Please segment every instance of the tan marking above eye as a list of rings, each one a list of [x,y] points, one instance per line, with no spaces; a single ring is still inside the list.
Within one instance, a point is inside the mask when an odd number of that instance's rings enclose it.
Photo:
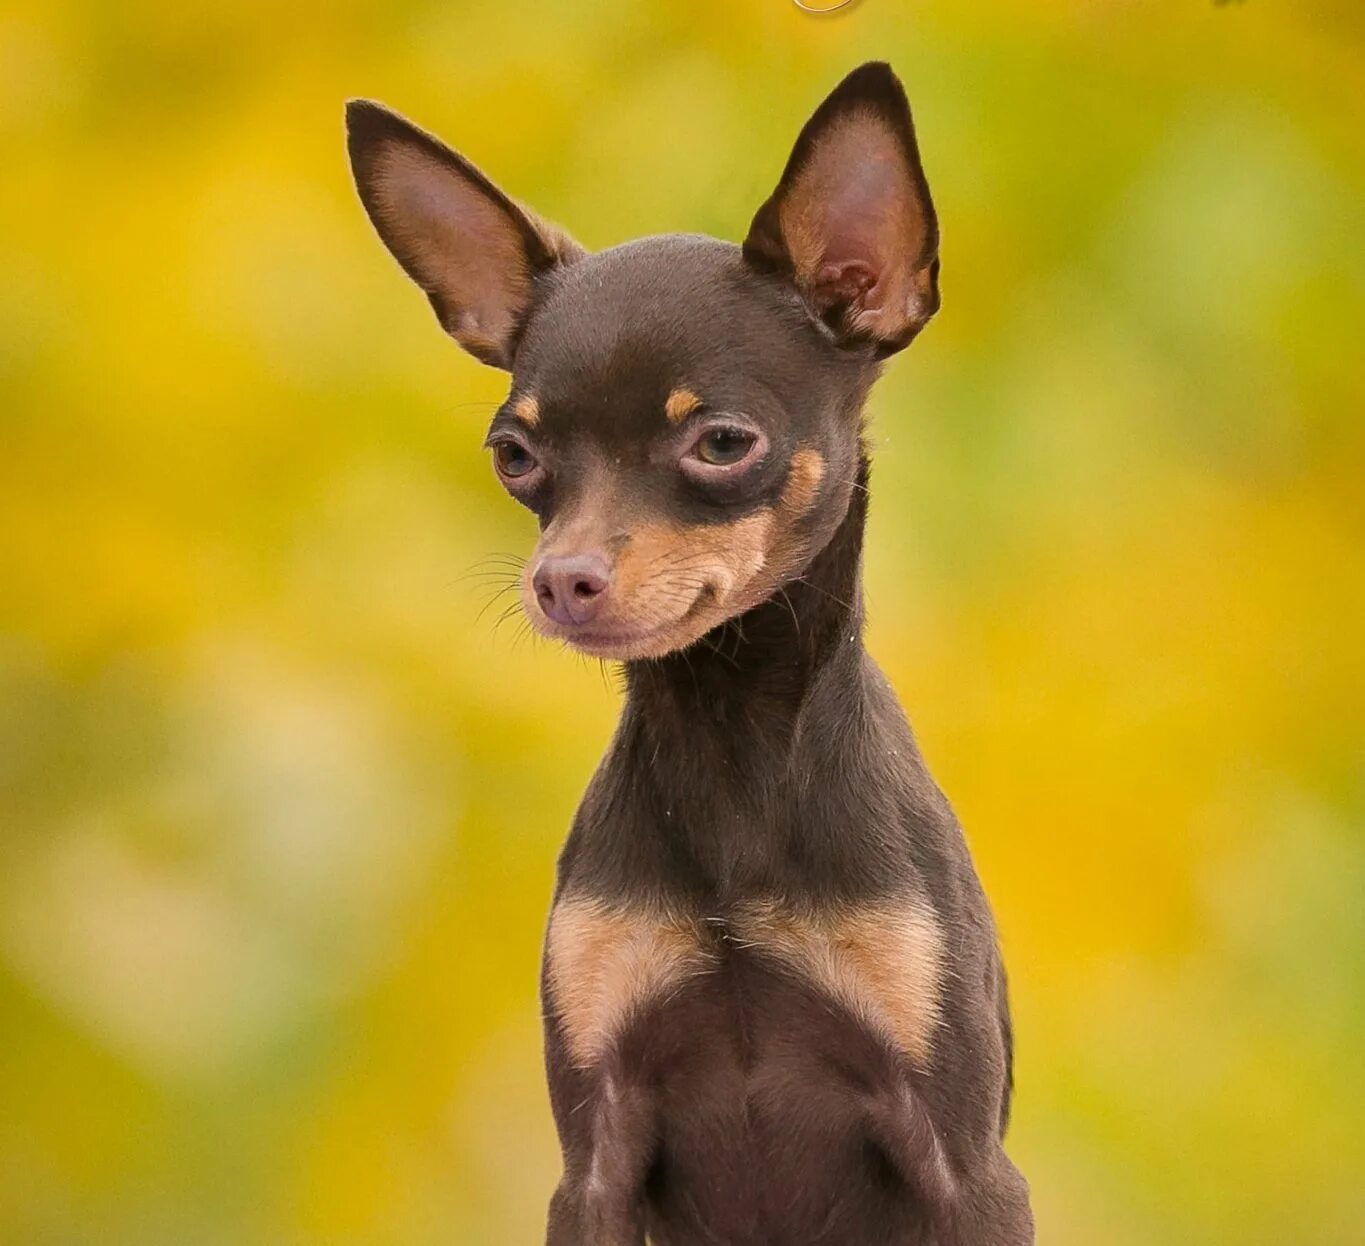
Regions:
[[[590,897],[561,898],[551,915],[546,949],[550,1003],[560,1022],[571,1059],[577,1067],[588,1068],[598,1062],[622,1028],[639,1009],[689,977],[705,970],[712,961],[701,939],[696,921],[671,915],[616,907]]]
[[[701,400],[691,389],[684,387],[678,387],[671,392],[665,404],[665,414],[670,423],[678,423],[685,419],[701,406]]]
[[[907,900],[897,904],[804,915],[775,901],[754,901],[743,904],[729,924],[735,942],[778,958],[799,977],[808,977],[872,1030],[880,1033],[921,1067],[927,1067],[932,1057],[933,1038],[940,1018],[940,985],[943,972],[943,935],[937,919],[927,902]]]
[[[788,475],[781,497],[783,509],[792,512],[803,512],[809,509],[814,501],[825,473],[825,462],[820,453],[814,449],[802,448],[792,455]]]
[[[536,397],[530,394],[524,394],[516,399],[513,403],[511,409],[513,416],[520,422],[528,427],[533,428],[539,423],[540,415],[539,403]]]

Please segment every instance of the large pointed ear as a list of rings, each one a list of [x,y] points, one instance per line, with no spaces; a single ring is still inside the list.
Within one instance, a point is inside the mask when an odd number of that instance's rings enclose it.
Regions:
[[[743,251],[752,264],[792,279],[811,312],[844,344],[872,343],[879,358],[905,347],[938,309],[938,229],[929,190],[920,160],[909,107],[902,85],[886,63],[868,63],[853,71],[826,99],[803,128],[776,190],[754,217]]]
[[[355,182],[365,208],[382,241],[406,272],[426,293],[443,327],[461,346],[485,363],[508,369],[539,279],[558,265],[573,262],[585,253],[570,237],[545,224],[510,199],[470,163],[429,134],[375,102],[355,100],[346,109],[348,149]]]

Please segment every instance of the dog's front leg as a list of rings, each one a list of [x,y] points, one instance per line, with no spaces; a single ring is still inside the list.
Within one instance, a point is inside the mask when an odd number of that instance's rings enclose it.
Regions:
[[[875,1098],[868,1105],[873,1137],[914,1195],[932,1229],[934,1246],[1033,1246],[1035,1239],[1026,1183],[994,1139],[986,1139],[982,1152],[965,1172],[954,1172],[926,1104],[906,1084]]]
[[[591,1113],[587,1127],[576,1132],[575,1144],[565,1151],[565,1174],[549,1206],[547,1246],[643,1246],[645,1239],[645,1208],[644,1185],[658,1145],[654,1104],[645,1090],[625,1082],[612,1072],[603,1072],[581,1111]]]
[[[998,1150],[963,1179],[939,1236],[942,1246],[1035,1246],[1035,1233],[1027,1183],[1002,1150]]]

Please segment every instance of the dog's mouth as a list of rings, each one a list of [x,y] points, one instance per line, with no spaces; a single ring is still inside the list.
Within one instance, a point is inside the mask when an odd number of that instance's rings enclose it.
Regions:
[[[660,525],[636,527],[625,548],[614,556],[576,551],[574,544],[602,545],[579,538],[573,544],[561,533],[548,551],[539,549],[523,575],[522,604],[534,631],[590,657],[622,661],[661,658],[689,647],[729,618],[748,609],[773,591],[779,578],[768,549],[773,520],[771,510],[760,510],[734,522],[686,527]]]
[[[600,659],[623,661],[659,658],[688,647],[722,620],[709,618],[719,603],[717,588],[708,583],[701,586],[681,614],[663,618],[635,615],[623,610],[617,618],[601,619],[579,625],[561,624],[549,619],[531,594],[524,603],[533,626],[541,635],[561,642],[584,655]]]

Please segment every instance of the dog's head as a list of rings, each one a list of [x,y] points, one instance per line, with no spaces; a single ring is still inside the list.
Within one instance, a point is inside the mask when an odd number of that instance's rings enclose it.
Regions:
[[[383,242],[429,299],[446,331],[476,358],[511,373],[511,389],[487,433],[496,471],[509,493],[537,514],[543,534],[524,574],[523,603],[536,629],[597,657],[653,658],[688,646],[719,624],[755,606],[800,574],[842,521],[858,469],[861,406],[881,360],[907,345],[938,308],[937,226],[904,92],[888,66],[870,63],[848,75],[805,125],[775,191],[757,212],[743,247],[699,236],[651,237],[592,255],[508,197],[475,168],[437,140],[379,105],[354,101],[347,112],[350,157],[362,201]]]

